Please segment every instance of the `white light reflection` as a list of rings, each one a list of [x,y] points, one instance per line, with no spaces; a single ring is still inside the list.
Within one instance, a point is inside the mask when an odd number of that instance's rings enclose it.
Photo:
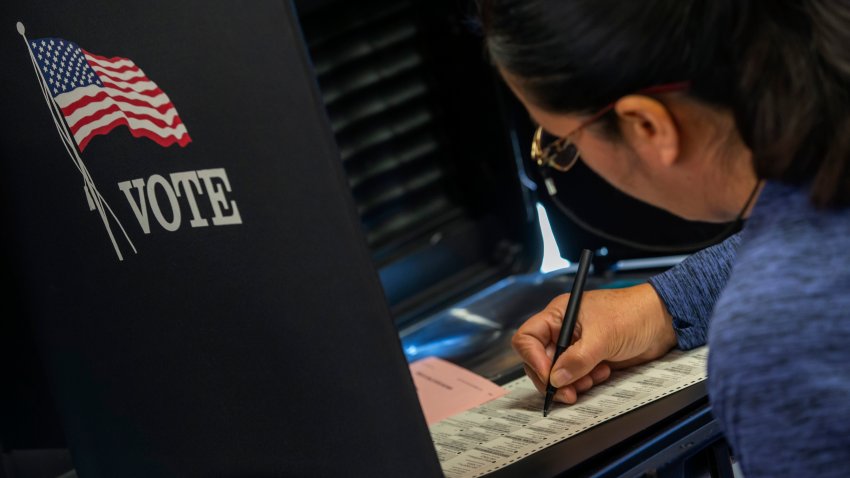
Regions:
[[[540,270],[541,273],[547,273],[569,267],[570,262],[562,258],[550,224],[546,210],[540,202],[536,204],[539,222],[543,243],[543,258]]]

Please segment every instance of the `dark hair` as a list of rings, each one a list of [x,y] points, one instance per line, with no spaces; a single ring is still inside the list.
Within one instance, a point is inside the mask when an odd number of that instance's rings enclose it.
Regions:
[[[524,92],[537,106],[552,111],[589,113],[620,97],[651,86],[690,80],[690,95],[704,102],[731,109],[743,140],[753,153],[755,172],[759,178],[809,185],[811,200],[818,206],[850,205],[850,40],[850,2],[831,0],[650,0],[632,3],[614,0],[479,0],[480,15],[489,56],[501,67],[520,78]]]

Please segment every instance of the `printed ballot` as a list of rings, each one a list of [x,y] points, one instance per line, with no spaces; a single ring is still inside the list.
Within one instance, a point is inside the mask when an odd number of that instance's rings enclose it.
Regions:
[[[410,365],[411,372],[417,392],[427,423],[431,425],[450,416],[460,413],[507,394],[507,390],[484,378],[464,368],[437,357],[429,357],[416,361]]]
[[[706,379],[706,360],[709,349],[702,347],[686,352],[675,350],[653,362],[613,372],[609,380],[582,394],[575,405],[555,404],[547,418],[542,415],[543,397],[526,376],[505,385],[509,393],[501,397],[445,419],[429,427],[446,478],[473,478],[482,476],[507,466],[543,449],[576,435],[595,426]]]

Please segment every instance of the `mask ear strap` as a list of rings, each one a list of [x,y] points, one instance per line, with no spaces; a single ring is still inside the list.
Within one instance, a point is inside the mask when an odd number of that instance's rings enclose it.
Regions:
[[[749,196],[746,202],[738,215],[735,221],[743,225],[744,220],[744,216],[754,201],[764,182],[764,180],[759,179],[756,184]]]

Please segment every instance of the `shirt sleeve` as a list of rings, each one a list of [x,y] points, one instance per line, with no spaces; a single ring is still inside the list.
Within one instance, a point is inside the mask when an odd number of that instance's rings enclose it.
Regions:
[[[723,242],[693,254],[681,263],[665,272],[650,278],[649,283],[654,287],[673,318],[673,326],[676,333],[679,348],[686,350],[705,345],[709,321],[716,302],[728,280],[740,241],[740,233],[728,238]]]

